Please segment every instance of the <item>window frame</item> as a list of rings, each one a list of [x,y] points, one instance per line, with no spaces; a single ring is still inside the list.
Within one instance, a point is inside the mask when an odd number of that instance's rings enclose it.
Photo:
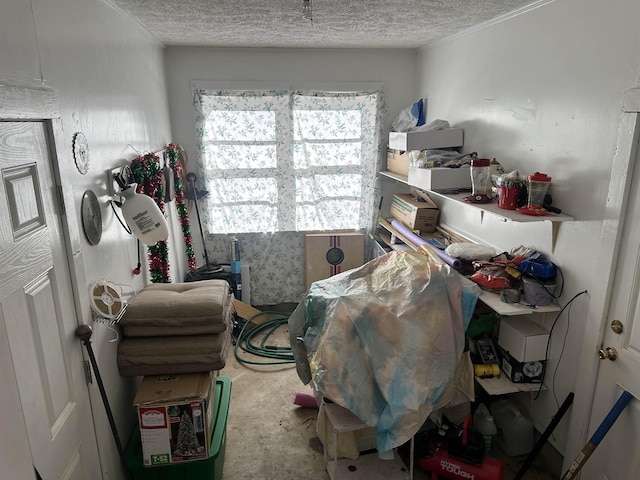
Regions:
[[[381,101],[384,106],[384,84],[379,82],[310,82],[291,84],[285,88],[284,82],[208,81],[193,81],[191,85],[195,102],[197,90],[258,91],[272,91],[276,92],[291,91],[315,91],[330,93],[371,92],[378,91],[382,93]],[[297,208],[299,204],[295,198],[290,198],[285,202],[280,202],[277,209],[278,227],[272,232],[298,231],[302,232],[319,231],[315,229],[298,230],[297,220],[290,226],[282,218],[288,214],[297,218]],[[287,156],[277,155],[276,166],[263,169],[274,172],[283,169],[281,164],[283,160],[290,164],[285,168],[294,171],[296,167],[293,163],[293,154],[292,150]],[[382,139],[378,137],[378,147],[374,165],[372,166],[371,175],[375,177],[380,166],[381,156]],[[287,127],[291,148],[296,144],[293,125],[291,121],[292,115],[288,115]],[[224,172],[227,177],[246,178],[240,172],[236,173],[231,169]],[[277,189],[278,193],[290,191],[294,194],[295,189],[283,188],[282,180],[278,180]],[[286,203],[287,212],[281,210],[282,203]],[[227,234],[232,232],[208,232],[215,234]],[[380,135],[382,126],[375,123]],[[198,158],[198,164],[204,163],[204,159]],[[289,112],[293,112],[293,106],[289,104]],[[196,143],[200,145],[201,138],[196,138]],[[348,166],[345,170],[358,170]],[[269,172],[263,178],[270,178]],[[297,176],[291,181],[295,184]]]

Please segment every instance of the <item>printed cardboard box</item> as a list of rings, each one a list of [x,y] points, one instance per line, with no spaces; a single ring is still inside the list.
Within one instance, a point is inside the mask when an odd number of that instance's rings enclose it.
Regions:
[[[355,232],[343,233],[305,234],[305,257],[306,283],[307,289],[315,281],[328,278],[334,275],[364,265],[364,234]]]
[[[391,215],[402,223],[411,230],[417,230],[423,233],[435,231],[436,226],[439,213],[438,207],[432,202],[426,194],[395,194],[392,200],[390,211]]]
[[[215,382],[215,376],[213,372],[145,376],[134,400],[137,411],[142,443],[143,461],[145,466],[180,463],[208,458],[210,445]]]

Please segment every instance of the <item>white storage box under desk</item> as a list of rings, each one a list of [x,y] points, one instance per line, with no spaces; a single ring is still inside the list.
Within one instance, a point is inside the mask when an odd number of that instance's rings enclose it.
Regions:
[[[414,438],[411,439],[410,454],[410,465],[408,473],[406,467],[396,451],[392,460],[382,460],[377,453],[362,455],[357,459],[337,458],[338,433],[351,432],[370,427],[362,422],[350,411],[334,403],[323,403],[322,406],[325,414],[330,422],[333,430],[333,460],[329,461],[327,450],[323,447],[325,464],[331,480],[347,479],[362,480],[378,479],[383,480],[413,480],[414,448]]]

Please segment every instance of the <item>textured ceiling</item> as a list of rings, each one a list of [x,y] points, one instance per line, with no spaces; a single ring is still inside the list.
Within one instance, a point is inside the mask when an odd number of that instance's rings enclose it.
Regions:
[[[416,48],[532,4],[534,0],[365,0],[360,1],[338,0],[312,0],[312,21],[302,19],[302,0],[109,0],[134,17],[165,45],[232,47],[335,48]]]

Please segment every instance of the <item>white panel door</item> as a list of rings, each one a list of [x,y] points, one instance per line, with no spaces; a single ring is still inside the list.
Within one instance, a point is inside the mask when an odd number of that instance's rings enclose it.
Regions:
[[[640,175],[640,150],[638,150],[633,171],[626,213],[619,250],[606,328],[602,349],[613,348],[617,353],[615,360],[606,357],[600,361],[588,434],[592,435],[604,419],[623,390],[629,391],[634,397],[581,470],[581,478],[585,480],[620,480],[640,478],[640,382]],[[620,322],[623,331],[611,327],[614,321]]]
[[[73,480],[100,479],[101,475],[87,387],[83,370],[82,344],[75,336],[76,320],[66,255],[61,233],[60,219],[55,209],[56,205],[47,124],[43,122],[14,122],[0,121],[0,287],[0,327],[6,330],[33,462],[41,477],[46,480],[68,479]]]

